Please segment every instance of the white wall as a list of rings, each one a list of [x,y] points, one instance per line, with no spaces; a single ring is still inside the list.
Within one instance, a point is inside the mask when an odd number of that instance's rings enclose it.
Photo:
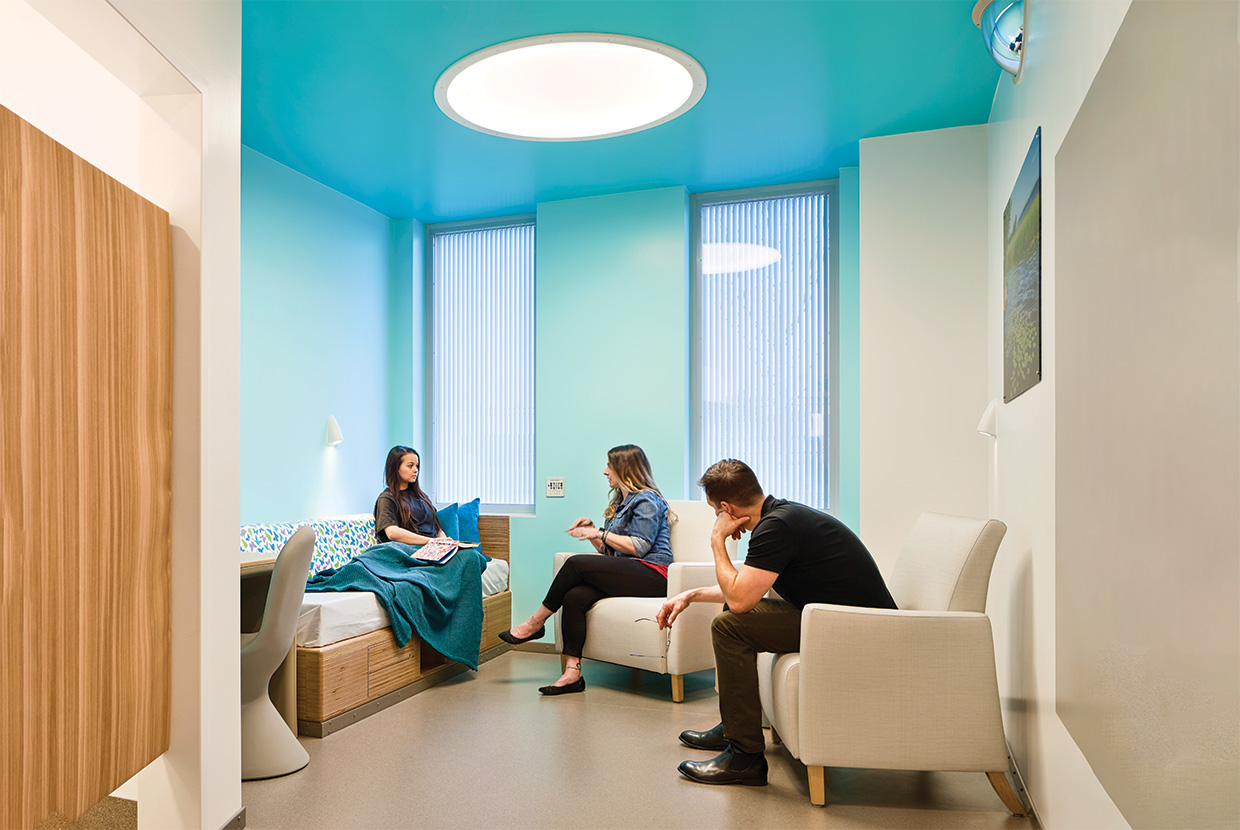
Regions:
[[[0,0],[0,102],[83,158],[169,211],[173,229],[174,291],[173,486],[173,681],[171,749],[138,777],[140,827],[221,827],[240,810],[239,677],[236,625],[239,612],[235,550],[238,519],[240,76],[240,0],[208,0],[167,3],[150,0],[114,0],[114,5],[167,60],[145,47],[102,0]]]
[[[1119,828],[1128,827],[1055,712],[1055,227],[1055,155],[1130,5],[1129,0],[1037,0],[1028,4],[1028,62],[1018,85],[1001,78],[989,122],[989,354],[989,387],[993,396],[1002,398],[1003,251],[1000,218],[1036,128],[1042,127],[1042,382],[999,411],[998,461],[990,512],[1010,526],[994,567],[988,609],[994,626],[999,677],[1007,735],[1043,824],[1051,828]]]
[[[986,129],[985,125],[867,139],[860,142],[860,535],[884,572],[889,574],[899,548],[917,516],[926,511],[981,517],[987,513],[987,440],[975,430],[987,402],[986,211]]]
[[[183,678],[174,673],[173,743],[162,771],[140,782],[139,827],[222,827],[240,810],[240,767],[239,661],[236,622],[239,617],[238,575],[234,553],[239,522],[239,444],[241,0],[112,0],[113,4],[202,94],[201,147],[201,236],[196,248],[201,277],[195,295],[177,298],[175,372],[183,386],[174,386],[174,537],[173,558],[174,652],[183,650]],[[196,495],[178,516],[175,503],[178,485]],[[185,535],[177,539],[177,521]]]

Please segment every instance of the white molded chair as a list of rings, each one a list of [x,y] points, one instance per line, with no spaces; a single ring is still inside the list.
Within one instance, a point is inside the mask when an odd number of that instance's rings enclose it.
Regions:
[[[808,767],[811,803],[825,805],[824,767],[984,772],[1010,812],[1023,816],[1026,811],[1005,777],[1010,765],[1001,717],[990,623],[984,612],[992,563],[1007,527],[1001,522],[925,513],[913,525],[887,584],[900,610],[882,610],[822,604],[808,604],[802,614],[800,654],[759,654],[759,689],[764,715],[771,723],[773,736]]]
[[[660,630],[654,619],[665,598],[629,597],[610,597],[599,601],[587,613],[587,637],[583,651],[586,658],[671,675],[673,701],[684,701],[683,674],[715,667],[710,625],[713,619],[722,609],[722,603],[695,603],[679,616],[672,629]],[[668,501],[676,520],[670,526],[670,543],[674,562],[669,566],[667,596],[671,597],[687,589],[717,585],[709,538],[715,521],[714,510],[705,501]],[[554,555],[553,576],[568,558],[581,552],[561,552]],[[556,648],[562,652],[561,613],[555,615]],[[728,540],[729,558],[735,555],[735,542]]]
[[[242,634],[241,667],[241,702],[242,780],[276,777],[298,771],[307,765],[310,758],[270,699],[268,687],[273,674],[289,654],[294,638],[308,573],[313,556],[316,535],[312,526],[306,524],[294,532],[279,553],[274,566],[261,625],[255,634]]]

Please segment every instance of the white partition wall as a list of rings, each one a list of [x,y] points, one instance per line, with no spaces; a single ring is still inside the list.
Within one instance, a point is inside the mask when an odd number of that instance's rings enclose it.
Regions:
[[[862,140],[860,148],[860,367],[861,494],[860,536],[888,574],[904,538],[921,511],[978,516],[986,516],[989,445],[975,430],[987,402],[986,235],[986,126],[975,126]]]

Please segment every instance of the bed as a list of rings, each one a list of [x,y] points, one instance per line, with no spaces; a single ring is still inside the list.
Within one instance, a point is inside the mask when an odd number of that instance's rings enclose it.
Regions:
[[[398,645],[385,612],[370,592],[305,594],[299,619],[296,649],[296,732],[320,738],[467,670],[465,665],[444,657],[413,636],[405,646]],[[511,593],[508,589],[509,529],[508,516],[479,516],[480,550],[493,560],[484,573],[483,617],[478,664],[509,650],[498,635],[511,627]],[[337,566],[373,541],[373,517],[366,515],[311,522],[318,533],[314,570]],[[281,543],[296,525],[251,525],[242,529],[242,559]],[[247,591],[243,590],[243,631],[245,623]],[[273,679],[273,699],[278,681]]]

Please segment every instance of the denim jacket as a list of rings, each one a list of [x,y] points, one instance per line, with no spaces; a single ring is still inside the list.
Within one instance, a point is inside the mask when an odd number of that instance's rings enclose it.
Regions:
[[[667,517],[668,505],[662,497],[651,491],[639,491],[628,496],[617,509],[615,515],[604,524],[604,529],[609,533],[632,537],[638,558],[653,564],[668,565],[673,561],[670,545],[670,528]],[[622,555],[609,546],[605,546],[604,553],[611,555]]]

